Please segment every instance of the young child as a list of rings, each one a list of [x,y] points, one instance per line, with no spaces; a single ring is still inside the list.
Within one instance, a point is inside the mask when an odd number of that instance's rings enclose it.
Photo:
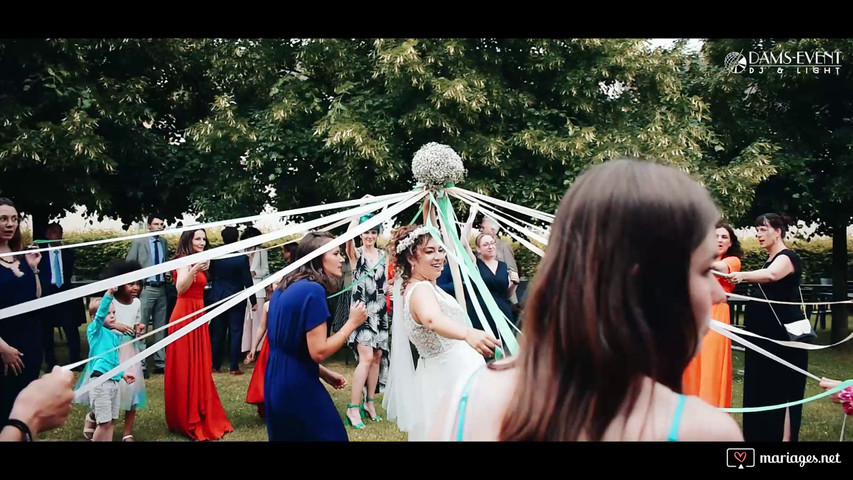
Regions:
[[[92,378],[99,377],[120,364],[118,350],[112,350],[121,344],[126,335],[134,336],[134,328],[120,323],[116,321],[113,303],[114,296],[119,287],[112,287],[101,300],[94,299],[89,306],[93,319],[87,328],[87,337],[90,357],[103,355],[88,363],[85,371],[77,385],[78,390]],[[132,375],[124,372],[120,372],[87,394],[82,396],[77,402],[90,404],[91,412],[87,415],[84,427],[84,435],[94,441],[112,441],[115,422],[119,415],[119,382],[124,381],[130,385],[136,378]]]
[[[131,383],[125,382],[119,382],[120,410],[125,412],[125,420],[122,441],[135,441],[133,434],[133,428],[135,421],[136,411],[145,408],[147,404],[147,395],[141,361],[126,367],[125,372],[134,377],[135,381]],[[115,309],[115,317],[117,322],[134,328],[134,334],[139,335],[144,333],[145,327],[141,320],[141,303],[138,297],[142,288],[141,280],[133,283],[123,285],[115,292],[115,301],[112,305]],[[108,265],[104,273],[103,278],[109,278],[142,269],[138,262],[119,260],[115,260]],[[144,349],[143,341],[127,344],[127,338],[121,340],[123,344],[119,350],[119,362],[123,363]]]

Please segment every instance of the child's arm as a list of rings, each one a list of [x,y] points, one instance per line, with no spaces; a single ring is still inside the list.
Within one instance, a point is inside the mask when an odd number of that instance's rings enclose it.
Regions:
[[[108,315],[110,306],[114,298],[113,296],[116,291],[116,288],[110,288],[105,294],[93,319],[93,323],[95,323],[99,326],[103,326],[105,320]]]

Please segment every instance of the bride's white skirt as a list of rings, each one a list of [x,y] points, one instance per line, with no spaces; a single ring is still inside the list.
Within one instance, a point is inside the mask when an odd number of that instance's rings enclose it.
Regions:
[[[417,427],[412,429],[409,433],[409,441],[419,441],[426,440],[436,414],[436,410],[461,379],[467,379],[479,368],[485,364],[485,359],[465,342],[460,341],[457,345],[439,356],[427,359],[420,357],[415,374],[415,381],[419,387],[418,389],[422,394],[421,408],[424,421],[418,423]]]

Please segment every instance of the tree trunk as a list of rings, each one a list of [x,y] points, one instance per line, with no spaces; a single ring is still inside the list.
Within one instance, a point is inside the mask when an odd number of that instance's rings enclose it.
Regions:
[[[33,240],[45,239],[45,234],[46,228],[49,223],[50,216],[45,210],[33,209],[31,211]]]
[[[847,238],[845,222],[837,222],[833,225],[832,234],[833,245],[832,248],[832,262],[833,296],[834,301],[844,301],[848,300],[847,291]],[[847,311],[846,304],[837,304],[832,306],[832,315],[831,340],[833,343],[841,340],[848,335],[848,330]]]

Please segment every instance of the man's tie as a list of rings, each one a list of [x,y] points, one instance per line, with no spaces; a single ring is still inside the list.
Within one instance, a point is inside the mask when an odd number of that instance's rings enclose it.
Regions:
[[[154,261],[153,265],[158,265],[160,262],[160,254],[159,250],[160,250],[159,236],[154,236]],[[162,281],[162,277],[159,273],[156,277],[157,281]]]
[[[52,268],[55,273],[56,283],[57,288],[61,288],[63,283],[62,272],[61,266],[59,258],[59,252],[55,250],[51,252],[53,260]]]

